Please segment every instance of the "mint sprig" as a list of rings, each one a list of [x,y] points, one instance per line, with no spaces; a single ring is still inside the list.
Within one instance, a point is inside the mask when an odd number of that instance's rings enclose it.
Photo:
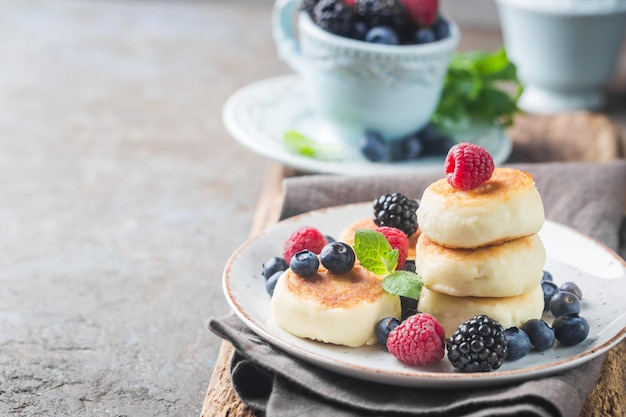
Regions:
[[[508,58],[504,48],[500,48],[494,52],[490,53],[482,51],[470,51],[454,54],[450,61],[441,96],[438,106],[432,118],[432,122],[442,131],[451,132],[464,126],[480,123],[499,126],[510,126],[513,122],[514,114],[519,111],[517,102],[523,88],[517,77],[516,67]]]
[[[368,229],[358,229],[355,233],[355,238],[354,247],[355,253],[361,265],[368,270],[376,274],[385,276],[382,282],[382,288],[389,293],[395,295],[418,299],[423,285],[420,275],[407,271],[396,271],[399,253],[397,249],[393,249],[383,234],[374,230]]]
[[[340,150],[336,147],[328,144],[319,143],[309,138],[303,134],[294,130],[287,130],[283,136],[283,142],[289,151],[302,156],[323,159],[329,158],[336,154]]]
[[[382,284],[383,289],[389,293],[414,299],[418,299],[423,285],[421,278],[418,274],[407,271],[395,271],[383,279]]]
[[[358,229],[355,233],[354,249],[357,257],[362,266],[374,273],[380,275],[387,275],[393,272],[397,266],[399,253],[397,249],[393,249],[383,234],[374,230],[366,229]]]

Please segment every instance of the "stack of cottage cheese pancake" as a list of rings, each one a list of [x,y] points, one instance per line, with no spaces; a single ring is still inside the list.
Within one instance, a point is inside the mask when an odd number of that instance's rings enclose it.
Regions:
[[[541,198],[530,173],[510,168],[496,168],[488,181],[476,188],[464,191],[452,187],[445,178],[431,184],[423,194],[417,214],[421,232],[415,250],[416,271],[422,278],[424,286],[419,299],[418,310],[431,314],[441,322],[449,337],[462,322],[475,315],[484,314],[500,322],[504,328],[523,325],[528,320],[541,317],[544,305],[543,292],[540,285],[546,256],[544,247],[537,233],[542,227],[545,217]]]

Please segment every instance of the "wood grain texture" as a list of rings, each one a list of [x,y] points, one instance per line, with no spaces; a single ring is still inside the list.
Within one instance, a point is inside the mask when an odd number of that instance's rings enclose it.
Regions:
[[[569,161],[608,161],[624,157],[620,128],[608,118],[600,114],[582,111],[554,115],[521,114],[516,117],[514,125],[507,131],[513,142],[513,150],[508,162],[536,162]]]
[[[620,129],[606,117],[599,114],[582,111],[549,116],[544,115],[522,114],[517,117],[514,125],[508,131],[513,143],[513,151],[509,162],[589,161],[606,161],[624,158],[624,153]],[[623,402],[626,397],[626,340],[609,351],[598,383],[585,404],[581,417],[626,416],[626,407]],[[234,351],[230,343],[224,342],[213,373],[202,410],[201,417],[261,417],[242,402],[233,390],[230,382],[229,369],[230,360]],[[265,184],[254,218],[251,235],[257,233],[267,226],[277,221],[283,198],[281,184],[282,179],[294,173],[291,169],[273,164],[268,172]]]

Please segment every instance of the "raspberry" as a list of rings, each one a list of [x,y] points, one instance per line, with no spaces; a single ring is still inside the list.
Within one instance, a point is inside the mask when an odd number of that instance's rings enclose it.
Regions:
[[[436,363],[444,357],[445,351],[445,333],[441,324],[432,316],[426,313],[418,313],[408,318],[397,327],[390,332],[387,341],[387,348],[395,357],[401,361],[410,365],[423,366]]]
[[[431,26],[435,23],[438,13],[439,4],[438,0],[400,0],[406,9],[413,22],[420,27],[427,27]]]
[[[374,229],[383,234],[393,249],[397,249],[399,254],[398,261],[396,269],[402,269],[405,263],[408,256],[409,243],[407,235],[402,231],[396,228],[385,226]]]
[[[454,188],[465,191],[476,188],[483,184],[490,179],[494,169],[494,162],[492,156],[484,148],[472,143],[464,142],[453,146],[449,151],[446,158],[444,167],[448,183]]]
[[[310,226],[303,226],[291,234],[291,235],[285,242],[283,252],[283,257],[286,262],[289,263],[294,254],[306,249],[314,253],[319,255],[324,246],[327,244],[327,238],[317,229]]]

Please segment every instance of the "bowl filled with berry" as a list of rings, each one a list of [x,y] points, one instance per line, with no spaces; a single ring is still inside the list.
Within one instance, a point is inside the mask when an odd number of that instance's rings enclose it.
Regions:
[[[386,141],[393,142],[421,129],[428,124],[438,104],[450,59],[458,44],[460,33],[458,26],[450,19],[440,14],[438,0],[277,0],[273,13],[273,33],[279,56],[303,79],[309,106],[336,136],[349,143],[356,143],[369,131],[377,131]]]

